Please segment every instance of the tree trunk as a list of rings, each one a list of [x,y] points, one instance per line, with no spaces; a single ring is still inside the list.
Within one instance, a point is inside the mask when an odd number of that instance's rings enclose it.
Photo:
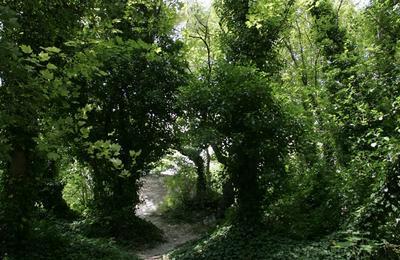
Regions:
[[[202,205],[203,203],[205,198],[207,186],[206,184],[205,169],[204,164],[205,164],[204,160],[201,156],[201,149],[200,152],[198,150],[196,154],[194,154],[193,162],[195,163],[197,175],[197,185],[196,183],[197,191],[196,196],[198,200]]]
[[[234,201],[234,189],[231,177],[228,175],[223,183],[222,192],[222,198],[219,204],[218,212],[218,216],[220,217],[224,217],[225,213],[225,212],[229,207],[233,205]]]
[[[55,161],[45,159],[44,163],[46,164],[45,168],[46,174],[42,182],[41,187],[39,193],[39,200],[43,205],[46,210],[50,211],[59,218],[70,219],[76,216],[73,211],[69,207],[63,197],[62,192],[64,187],[61,182],[57,180],[58,172],[58,168]],[[44,160],[39,158],[36,160]]]
[[[20,243],[26,240],[29,231],[30,223],[30,218],[32,211],[34,198],[32,188],[32,184],[29,172],[29,155],[27,151],[17,144],[14,149],[11,155],[11,159],[6,177],[2,198],[4,206],[4,211],[2,214],[3,222],[0,227],[4,230],[6,235],[5,239],[14,244]]]
[[[209,152],[208,146],[205,150],[206,152],[205,170],[206,183],[208,181],[212,181],[209,179],[211,178],[210,173],[211,156]]]
[[[248,153],[248,150],[238,148],[240,149],[237,154],[237,162],[235,162],[235,166],[233,171],[234,181],[235,187],[237,187],[238,210],[238,217],[240,221],[253,223],[261,221],[261,210],[262,198],[263,198],[258,181],[257,161],[254,156]]]
[[[223,154],[220,148],[216,145],[212,145],[212,147],[217,158],[218,162],[224,165],[225,171],[224,169],[225,175],[225,180],[223,184],[222,191],[222,198],[219,205],[218,213],[219,217],[223,217],[225,213],[225,212],[234,202],[234,186],[232,180],[232,175],[228,168],[228,161],[227,157]]]
[[[400,196],[400,157],[399,155],[395,162],[389,167],[385,182],[384,184],[376,195],[376,200],[370,206],[369,213],[368,217],[365,218],[361,224],[369,231],[374,235],[380,237],[382,231],[382,227],[390,222],[390,216],[398,216],[397,209],[400,208],[400,204],[399,200]],[[399,235],[390,238],[394,240],[389,242],[398,243],[400,239]],[[395,228],[397,232],[392,232],[397,235],[400,228],[400,225],[397,223]]]
[[[202,203],[205,197],[207,190],[207,185],[205,171],[205,164],[204,160],[201,155],[202,149],[198,148],[188,147],[180,147],[179,150],[182,154],[186,156],[194,163],[196,167],[197,178],[196,189],[197,187],[196,194],[196,198],[200,201],[198,202]]]

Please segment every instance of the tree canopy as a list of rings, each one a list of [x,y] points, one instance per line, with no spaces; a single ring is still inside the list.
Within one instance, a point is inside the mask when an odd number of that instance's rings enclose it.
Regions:
[[[162,230],[136,213],[143,200],[141,189],[144,178],[151,175],[163,180],[167,167],[174,172],[165,184],[169,192],[163,206],[162,216],[185,219],[202,225],[212,219],[211,231],[202,238],[179,248],[168,256],[175,259],[399,259],[400,166],[399,117],[400,103],[400,3],[390,0],[371,0],[361,6],[350,0],[215,0],[209,9],[196,1],[162,0],[48,0],[0,0],[0,259],[96,259],[136,259],[136,250],[163,241]]]

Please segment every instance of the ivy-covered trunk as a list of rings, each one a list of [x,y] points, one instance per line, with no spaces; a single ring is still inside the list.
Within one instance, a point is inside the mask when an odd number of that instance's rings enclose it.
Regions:
[[[45,209],[53,214],[58,218],[69,219],[73,218],[75,214],[69,207],[63,197],[63,193],[64,185],[58,179],[59,169],[56,161],[47,159],[40,156],[35,156],[35,160],[34,165],[38,166],[34,167],[34,171],[39,174],[43,174],[42,179],[40,182],[38,189],[38,202],[42,204]]]
[[[228,167],[228,161],[227,157],[226,157],[218,146],[214,144],[213,143],[212,148],[219,163],[221,163],[224,167],[224,178],[222,186],[222,196],[221,200],[219,204],[218,214],[220,217],[224,216],[226,210],[233,204],[235,200],[234,195],[234,188],[232,180],[232,177]]]
[[[130,153],[131,151],[135,150],[135,144],[132,140],[132,136],[129,132],[130,125],[127,123],[126,114],[129,110],[127,101],[122,90],[120,92],[120,99],[118,103],[120,104],[120,110],[118,114],[118,123],[119,127],[118,132],[121,148],[120,153],[120,158],[125,168],[124,169],[128,171],[128,176],[121,175],[117,177],[118,186],[114,190],[116,203],[127,215],[129,217],[135,213],[135,208],[140,202],[139,193],[140,187],[140,183],[139,181],[143,172],[146,168],[146,166],[140,158],[133,158]]]
[[[374,236],[381,237],[388,233],[394,235],[384,238],[393,243],[399,243],[400,239],[399,233],[400,229],[400,225],[398,221],[400,206],[399,197],[400,199],[400,156],[391,164],[389,164],[388,170],[384,184],[380,188],[379,190],[372,195],[373,201],[369,204],[364,218],[361,223],[362,227],[370,232]]]
[[[203,150],[199,148],[187,147],[180,147],[180,149],[179,149],[182,154],[186,156],[195,164],[197,176],[196,189],[196,196],[199,202],[202,203],[205,197],[207,191],[206,172],[206,168],[205,161],[201,155],[201,154]]]
[[[223,181],[222,188],[222,197],[219,205],[218,214],[221,217],[223,217],[225,213],[226,210],[233,204],[235,200],[234,195],[234,188],[231,176],[229,175],[231,174],[226,174],[225,180]]]
[[[242,147],[251,144],[242,144],[244,145],[237,148],[236,155],[237,160],[234,164],[233,171],[233,178],[234,184],[237,189],[238,215],[239,220],[245,222],[257,223],[257,222],[261,221],[261,206],[263,198],[258,180],[259,175],[257,169],[257,158],[256,151],[254,151],[254,146],[246,147],[248,148]]]
[[[11,153],[11,158],[9,164],[8,171],[5,176],[3,192],[1,201],[3,205],[0,214],[1,226],[2,244],[3,242],[11,248],[27,240],[30,228],[30,218],[32,213],[34,197],[33,186],[33,179],[30,173],[30,155],[29,150],[20,145],[15,145],[13,150]]]
[[[197,194],[196,194],[199,201],[202,202],[205,196],[207,187],[206,183],[205,168],[205,164],[204,160],[201,156],[200,154],[199,154],[194,162],[196,166],[197,177],[197,181],[196,185],[197,189]]]
[[[113,198],[113,205],[115,209],[121,211],[125,217],[131,218],[134,216],[136,207],[140,202],[139,193],[140,187],[140,183],[139,181],[142,174],[140,170],[143,166],[134,164],[130,155],[129,154],[129,147],[125,144],[129,141],[129,136],[126,132],[125,139],[123,136],[121,139],[121,154],[120,158],[128,171],[128,175],[125,176],[117,173],[116,179],[115,186],[113,190],[114,195]]]

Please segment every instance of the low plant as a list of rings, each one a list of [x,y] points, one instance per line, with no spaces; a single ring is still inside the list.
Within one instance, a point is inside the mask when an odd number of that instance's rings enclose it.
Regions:
[[[29,241],[21,244],[18,250],[10,251],[6,250],[0,254],[0,258],[5,260],[40,259],[64,259],[68,260],[85,259],[105,259],[125,260],[139,259],[136,255],[125,248],[120,246],[112,239],[99,239],[89,238],[72,229],[68,223],[55,220],[46,219],[33,223],[33,228]]]
[[[171,253],[171,259],[184,259],[188,260],[193,259],[265,259],[357,259],[376,259],[382,244],[376,241],[370,240],[358,233],[351,232],[339,233],[335,233],[317,241],[311,240],[298,240],[290,239],[275,235],[267,231],[268,227],[262,227],[230,225],[225,225],[217,229],[202,239],[188,244],[181,248]]]

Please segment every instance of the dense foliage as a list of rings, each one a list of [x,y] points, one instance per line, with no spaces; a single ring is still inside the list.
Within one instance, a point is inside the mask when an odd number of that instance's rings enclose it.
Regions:
[[[210,9],[192,1],[162,0],[50,0],[0,0],[0,258],[11,259],[96,259],[136,259],[131,251],[163,240],[162,233],[157,227],[137,216],[142,176],[172,172],[166,183],[169,193],[162,208],[166,217],[209,224],[218,223],[210,233],[201,239],[187,244],[170,255],[176,259],[398,259],[400,239],[400,116],[400,3],[390,0],[362,1],[363,6],[349,0],[216,0]]]

